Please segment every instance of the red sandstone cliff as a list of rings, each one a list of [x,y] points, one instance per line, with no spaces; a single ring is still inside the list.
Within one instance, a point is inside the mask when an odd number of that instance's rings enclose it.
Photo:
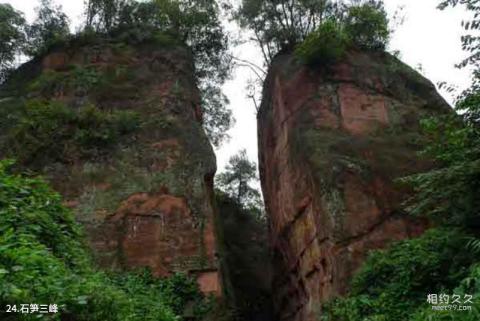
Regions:
[[[67,48],[62,48],[24,66],[0,92],[3,111],[8,112],[7,106],[18,105],[18,116],[10,114],[12,121],[0,129],[0,142],[5,141],[1,152],[13,157],[18,157],[10,148],[18,137],[15,133],[20,126],[15,121],[24,117],[21,113],[26,100],[38,99],[44,103],[56,102],[65,105],[75,115],[88,108],[93,108],[91,120],[71,137],[64,134],[72,132],[72,120],[55,119],[60,135],[29,158],[19,164],[24,169],[31,169],[45,176],[64,197],[66,201],[86,228],[88,238],[99,264],[108,269],[150,267],[155,275],[164,276],[177,271],[195,274],[202,290],[219,294],[221,290],[217,263],[214,227],[213,190],[213,177],[216,169],[215,154],[201,126],[200,99],[194,76],[192,58],[185,47],[168,44],[145,43],[133,45],[112,41],[96,41],[90,44],[75,44]],[[137,128],[111,142],[103,139],[113,125],[105,121],[116,111],[127,111],[138,120]],[[45,116],[47,129],[52,116]],[[90,139],[86,146],[80,134]],[[38,133],[38,129],[27,128],[27,132]],[[98,128],[91,124],[98,121]],[[24,150],[35,146],[23,146]],[[54,135],[48,132],[47,139]],[[125,119],[127,124],[133,120]]]
[[[425,224],[405,216],[400,205],[408,193],[394,184],[394,179],[430,166],[417,158],[418,123],[422,116],[449,111],[449,107],[437,93],[433,85],[412,69],[386,53],[371,54],[352,52],[340,62],[327,68],[313,69],[301,65],[290,55],[281,55],[274,59],[265,83],[263,101],[258,117],[259,151],[261,182],[271,229],[275,273],[273,287],[275,310],[279,320],[305,321],[318,319],[322,301],[346,293],[351,276],[361,264],[369,250],[383,247],[389,242],[418,235],[424,230]]]

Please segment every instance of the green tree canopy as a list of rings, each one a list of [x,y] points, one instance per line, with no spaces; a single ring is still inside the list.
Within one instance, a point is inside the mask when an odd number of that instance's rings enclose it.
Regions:
[[[87,27],[93,28],[98,31],[107,31],[114,27],[118,23],[120,12],[124,6],[128,6],[127,1],[121,0],[85,0],[86,10],[86,23]]]
[[[256,188],[251,185],[258,180],[258,178],[255,163],[249,160],[245,149],[243,149],[231,157],[225,169],[225,171],[219,174],[216,179],[219,189],[234,199],[237,203],[246,208],[258,207],[261,202],[260,198],[260,194]]]
[[[203,111],[203,125],[212,143],[217,146],[228,136],[227,131],[233,124],[232,112],[227,108],[228,100],[221,90],[221,86],[231,73],[231,57],[228,52],[229,44],[227,36],[220,20],[220,10],[215,0],[149,0],[145,1],[129,0],[91,0],[85,1],[86,10],[85,29],[78,34],[70,37],[67,17],[62,11],[60,6],[54,6],[51,0],[41,0],[35,21],[30,25],[26,25],[22,15],[9,5],[0,5],[0,70],[9,69],[16,54],[21,53],[31,57],[39,56],[46,53],[52,45],[76,37],[91,36],[118,37],[139,42],[153,39],[162,34],[167,34],[190,48],[194,59],[195,75],[201,94]],[[25,44],[25,32],[27,37]]]
[[[253,32],[255,41],[259,44],[263,54],[265,62],[269,62],[277,52],[286,49],[292,49],[296,45],[302,41],[324,21],[336,13],[339,7],[330,0],[309,0],[305,1],[291,0],[243,0],[240,7],[234,12],[234,16],[239,23],[241,27],[249,29]]]
[[[425,135],[425,147],[422,153],[426,158],[436,163],[433,169],[401,179],[414,189],[412,196],[407,203],[407,211],[415,215],[428,217],[434,227],[418,238],[400,242],[385,250],[372,252],[352,281],[352,289],[347,297],[338,299],[324,307],[323,320],[346,320],[350,321],[371,320],[394,321],[398,320],[421,321],[472,321],[480,319],[480,273],[479,256],[480,242],[478,238],[480,230],[480,71],[478,63],[480,59],[480,40],[472,31],[480,29],[480,8],[477,0],[447,0],[440,4],[440,9],[461,4],[474,13],[474,19],[462,22],[469,34],[462,37],[463,48],[470,54],[458,67],[470,66],[474,68],[472,86],[460,94],[456,100],[454,112],[422,120],[422,125]],[[464,311],[448,308],[443,311],[434,310],[433,305],[426,301],[427,295],[432,293],[445,294],[449,297],[470,295],[474,298]]]
[[[304,63],[312,65],[322,64],[333,62],[337,59],[342,57],[345,52],[350,40],[339,23],[332,19],[325,22],[318,28],[310,34],[307,37],[301,44],[297,46],[295,53]]]
[[[301,43],[311,34],[319,29],[325,23],[338,22],[352,39],[352,43],[370,49],[383,49],[388,39],[388,22],[383,6],[383,1],[373,0],[353,0],[349,2],[330,0],[244,0],[238,8],[233,9],[233,16],[239,23],[241,27],[252,31],[254,40],[259,44],[263,54],[265,63],[269,63],[278,52],[291,50]],[[317,35],[316,39],[324,40],[331,37]]]
[[[22,13],[13,9],[11,5],[7,4],[0,4],[0,83],[4,80],[5,74],[9,69],[13,67],[13,62],[17,53],[18,53],[23,46],[25,39],[25,20]]]
[[[154,278],[148,271],[115,273],[107,274],[96,270],[90,257],[81,227],[76,221],[72,213],[62,205],[62,198],[50,188],[46,182],[40,179],[10,174],[9,169],[13,162],[0,160],[0,300],[2,321],[6,315],[8,320],[39,320],[39,314],[3,314],[6,305],[17,305],[19,310],[21,303],[57,304],[59,312],[44,319],[55,320],[100,321],[167,321],[182,320],[181,316],[187,306],[194,311],[194,317],[189,320],[204,320],[206,314],[209,310],[209,305],[199,291],[196,281],[181,275],[175,275],[166,279]]]
[[[61,6],[55,6],[51,0],[40,0],[40,6],[36,8],[36,18],[34,22],[26,28],[27,34],[27,45],[24,50],[24,53],[29,56],[37,56],[43,53],[49,49],[49,47],[56,43],[66,39],[70,33],[69,28],[69,19],[62,10]]]
[[[348,34],[354,44],[362,49],[379,50],[384,50],[390,35],[390,31],[388,25],[388,21],[386,12],[381,1],[373,1],[369,1],[348,7],[346,11],[345,23],[345,33]]]
[[[143,37],[156,32],[169,32],[191,48],[194,57],[195,75],[201,92],[204,115],[204,127],[212,143],[217,146],[227,137],[226,131],[230,128],[233,123],[231,111],[226,108],[228,101],[220,89],[221,86],[231,73],[231,63],[228,51],[229,42],[219,17],[220,13],[217,3],[213,0],[153,0],[145,1],[123,0],[88,0],[86,4],[86,27],[102,33],[131,32]]]

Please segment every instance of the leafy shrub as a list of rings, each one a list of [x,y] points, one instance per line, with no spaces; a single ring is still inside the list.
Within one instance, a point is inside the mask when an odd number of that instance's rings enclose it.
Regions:
[[[331,63],[341,58],[349,47],[354,46],[367,50],[384,50],[388,42],[390,33],[386,11],[384,9],[382,1],[378,1],[370,0],[363,4],[346,7],[344,11],[345,18],[341,17],[340,13],[324,22],[314,31],[308,34],[303,42],[296,47],[295,54],[304,63],[309,65],[324,64]]]
[[[164,314],[169,319],[171,315],[182,316],[186,311],[186,307],[191,306],[190,316],[195,320],[202,320],[212,307],[211,300],[203,296],[199,290],[195,280],[183,274],[179,273],[165,279],[158,279],[153,277],[149,270],[144,269],[134,273],[117,273],[110,276],[111,279],[116,286],[120,288],[130,297],[134,298],[136,315],[141,316],[146,320],[157,321],[158,315]],[[168,310],[168,314],[164,313]]]
[[[139,119],[136,113],[129,111],[118,111],[108,112],[102,111],[92,106],[87,106],[76,111],[58,102],[45,102],[37,100],[32,100],[27,103],[17,126],[10,131],[6,144],[12,154],[22,163],[28,163],[34,160],[49,159],[63,162],[72,157],[82,157],[95,154],[99,151],[115,144],[121,137],[137,129],[139,125]]]
[[[26,27],[27,42],[23,50],[25,54],[32,57],[41,55],[48,51],[54,45],[63,43],[70,36],[69,27],[69,19],[62,11],[62,7],[54,5],[51,0],[40,0],[40,6],[36,8],[36,18],[34,22]]]
[[[337,60],[343,56],[349,44],[349,40],[341,25],[333,20],[329,20],[324,23],[316,30],[307,36],[305,40],[296,48],[295,53],[298,58],[303,62],[309,65],[326,64]]]
[[[476,321],[480,319],[480,265],[476,264],[471,268],[468,276],[460,282],[458,286],[454,289],[452,293],[458,295],[463,299],[465,294],[473,295],[473,300],[472,309],[467,311],[457,311],[453,310],[439,311],[432,310],[431,306],[426,306],[418,309],[413,315],[410,320],[413,321],[422,321],[426,320],[431,321]]]
[[[75,120],[76,122],[76,129],[73,138],[76,143],[86,147],[104,146],[105,147],[116,142],[121,135],[127,134],[137,129],[139,121],[137,114],[129,111],[118,111],[110,113],[102,112],[93,106],[88,106],[79,111]]]
[[[414,215],[422,215],[430,217],[445,224],[458,226],[472,230],[478,230],[480,226],[480,199],[477,194],[480,187],[480,149],[478,148],[480,139],[479,114],[480,91],[478,85],[463,93],[456,105],[456,109],[459,114],[453,113],[425,119],[421,121],[423,132],[426,139],[426,145],[423,151],[423,155],[436,161],[438,166],[431,170],[406,177],[401,180],[416,191],[407,204],[407,209]]]
[[[93,321],[176,321],[190,301],[195,303],[195,319],[203,317],[208,308],[207,302],[201,295],[193,280],[180,275],[164,280],[153,278],[148,272],[136,273],[120,273],[109,275],[94,270],[84,243],[82,231],[75,221],[71,212],[62,206],[60,195],[51,190],[44,181],[8,174],[7,169],[13,162],[0,161],[0,306],[4,309],[7,305],[27,303],[48,304],[58,304],[60,313],[47,315],[35,314],[17,314],[7,316],[14,320],[36,320],[40,319],[57,320]]]
[[[416,239],[402,241],[385,250],[373,252],[368,258],[359,272],[354,276],[350,295],[346,298],[333,301],[325,307],[324,320],[344,320],[348,321],[373,320],[382,320],[387,321],[406,320],[420,306],[426,302],[427,293],[439,293],[454,289],[461,280],[467,276],[469,266],[478,260],[476,256],[464,251],[466,235],[454,230],[439,228],[427,231],[424,235]]]
[[[73,110],[66,108],[62,105],[57,103],[52,103],[46,104],[39,101],[30,101],[24,107],[23,115],[19,119],[17,126],[13,127],[9,133],[5,145],[10,150],[10,154],[14,155],[21,162],[27,162],[41,153],[45,155],[62,155],[65,148],[65,142],[71,135],[71,125],[75,117]]]
[[[38,93],[45,97],[51,97],[57,95],[55,94],[71,91],[75,93],[87,94],[89,90],[93,90],[102,85],[102,76],[95,68],[91,68],[78,66],[74,66],[70,71],[60,72],[49,70],[45,71],[31,83],[29,84],[28,89]]]
[[[363,49],[372,50],[384,50],[388,41],[390,32],[388,26],[388,19],[382,2],[368,2],[361,5],[350,7],[347,12],[347,17],[344,24],[345,26],[345,32],[347,33],[353,44]]]

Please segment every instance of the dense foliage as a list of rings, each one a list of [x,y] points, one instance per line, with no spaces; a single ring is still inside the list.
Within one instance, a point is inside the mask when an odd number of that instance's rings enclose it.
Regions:
[[[355,47],[364,50],[384,50],[388,41],[390,32],[388,28],[388,19],[382,2],[369,1],[364,3],[343,7],[343,11],[337,15],[326,20],[314,31],[307,35],[304,41],[296,46],[295,54],[305,63],[311,65],[328,64],[342,58],[348,48]]]
[[[219,9],[216,1],[158,0],[143,1],[125,0],[88,0],[87,4],[86,21],[87,31],[92,29],[100,33],[123,33],[134,34],[141,38],[155,37],[158,32],[169,32],[175,35],[181,43],[187,44],[191,49],[194,57],[196,77],[202,96],[202,105],[204,112],[204,127],[213,144],[217,146],[227,137],[226,131],[233,125],[231,111],[226,108],[228,101],[222,92],[220,88],[230,73],[231,69],[230,56],[228,52],[228,39],[219,18]]]
[[[336,300],[324,307],[323,319],[330,321],[340,320],[347,321],[379,320],[386,321],[409,320],[416,320],[418,314],[433,308],[427,304],[428,294],[446,294],[450,296],[454,293],[456,288],[470,280],[470,285],[478,288],[480,280],[474,267],[470,276],[470,268],[480,257],[465,250],[467,236],[462,232],[444,228],[430,230],[419,238],[400,242],[394,245],[389,249],[372,253],[352,281],[350,294],[347,298]],[[473,311],[458,311],[455,320],[472,320],[480,315],[478,300]],[[462,299],[465,294],[479,294],[478,290],[461,293]]]
[[[384,50],[390,35],[390,31],[388,27],[388,19],[382,2],[369,1],[360,5],[356,5],[348,7],[344,23],[345,25],[345,32],[350,38],[353,43],[360,48],[368,50]]]
[[[321,0],[308,1],[286,0],[277,1],[243,0],[241,6],[234,11],[234,18],[239,22],[241,27],[251,30],[257,43],[261,47],[265,63],[268,65],[274,56],[279,52],[292,50],[302,44],[297,52],[304,61],[308,57],[313,64],[322,59],[322,54],[326,54],[325,58],[329,62],[333,53],[338,53],[339,57],[343,52],[343,47],[349,44],[365,49],[383,50],[388,40],[389,35],[388,22],[382,1],[373,0],[345,2],[341,1]],[[347,35],[350,41],[346,42]],[[329,51],[330,46],[335,48]]]
[[[311,65],[322,64],[327,64],[336,60],[344,55],[346,49],[349,44],[349,39],[342,27],[335,20],[329,20],[321,25],[318,29],[309,34],[305,40],[297,47],[295,54],[304,62]]]
[[[437,161],[438,168],[430,171],[409,177],[404,180],[413,186],[416,192],[410,202],[410,209],[412,213],[419,215],[427,215],[443,222],[453,224],[467,228],[479,229],[480,223],[480,167],[480,71],[476,63],[480,48],[473,46],[477,38],[468,35],[462,37],[463,47],[472,55],[460,65],[462,66],[472,63],[474,68],[472,87],[466,90],[458,97],[455,108],[458,113],[423,120],[423,126],[428,139],[428,144],[423,153],[428,157]],[[473,2],[467,1],[461,1],[471,5],[467,8],[473,9],[477,15],[480,14],[480,8],[473,6]],[[479,29],[478,20],[475,20],[465,23],[475,29]],[[458,1],[446,1],[441,4],[442,9],[448,4],[454,4]]]
[[[15,10],[8,4],[0,4],[0,84],[4,79],[7,72],[13,67],[13,63],[16,55],[19,51],[25,40],[25,36],[24,32],[25,26],[25,20],[22,13]]]
[[[69,21],[66,15],[62,11],[61,6],[54,6],[50,0],[40,0],[40,6],[36,8],[37,17],[33,23],[27,26],[26,31],[28,41],[27,42],[24,49],[24,53],[29,56],[38,56],[44,53],[53,45],[66,40],[70,34],[69,25]]]
[[[148,272],[134,273],[125,273],[109,275],[93,270],[83,239],[83,235],[72,214],[62,205],[60,196],[51,190],[43,180],[28,178],[8,173],[8,167],[12,162],[1,161],[0,168],[0,305],[3,311],[7,306],[16,304],[19,310],[22,303],[43,304],[58,304],[59,314],[40,314],[0,313],[2,320],[36,320],[40,318],[49,320],[122,321],[132,320],[172,321],[182,314],[186,306],[193,303],[195,311],[194,319],[201,319],[208,310],[209,304],[201,296],[193,281],[179,275],[165,280],[154,279]]]
[[[480,228],[480,198],[478,192],[480,188],[480,128],[477,123],[479,118],[474,115],[478,106],[479,92],[473,88],[457,103],[457,110],[467,108],[461,116],[454,114],[423,120],[424,131],[428,134],[429,143],[424,152],[425,155],[437,161],[438,165],[437,169],[405,178],[404,181],[412,185],[415,190],[415,194],[409,203],[409,210],[416,215],[427,215],[438,221],[445,223],[472,229]]]
[[[151,0],[147,1],[125,0],[86,0],[86,18],[84,28],[74,35],[70,34],[67,17],[62,11],[60,6],[54,6],[50,0],[40,0],[35,21],[27,26],[21,14],[8,5],[1,5],[0,14],[2,18],[0,36],[0,70],[5,71],[13,66],[13,61],[16,55],[21,54],[31,57],[37,57],[45,54],[54,46],[67,46],[76,40],[82,41],[103,39],[107,42],[109,38],[122,39],[126,42],[140,43],[149,41],[154,42],[160,38],[173,37],[175,42],[189,47],[193,56],[197,83],[201,93],[204,121],[204,127],[213,144],[217,146],[228,137],[226,133],[233,123],[232,113],[227,107],[228,101],[220,89],[225,80],[229,77],[231,70],[230,56],[228,52],[228,39],[219,17],[220,13],[217,3],[213,0],[202,1],[170,0]]]
[[[255,41],[259,44],[263,54],[265,63],[268,64],[277,53],[283,50],[293,49],[299,43],[320,26],[324,20],[338,15],[340,9],[338,4],[328,0],[310,1],[282,0],[278,1],[270,0],[265,1],[259,0],[243,0],[240,7],[234,9],[234,16],[242,28],[248,29],[253,32]]]
[[[5,148],[9,150],[10,154],[14,155],[22,165],[35,163],[39,164],[46,160],[50,162],[68,162],[75,159],[100,155],[104,151],[115,143],[124,135],[132,132],[138,128],[139,124],[138,116],[134,113],[129,111],[119,111],[109,112],[103,111],[93,106],[86,106],[77,110],[67,107],[62,103],[37,100],[26,101],[23,113],[21,113],[17,126],[11,129],[5,141]]]
[[[429,231],[417,239],[403,241],[384,251],[377,251],[370,256],[352,282],[352,290],[346,298],[336,300],[324,307],[323,319],[328,320],[342,320],[349,321],[378,320],[441,321],[445,320],[462,321],[480,320],[480,259],[479,255],[480,199],[480,74],[477,63],[480,51],[478,37],[474,35],[462,36],[463,47],[471,55],[458,66],[472,65],[474,69],[472,86],[459,96],[455,105],[456,112],[422,120],[422,127],[425,134],[425,148],[421,154],[434,162],[436,166],[430,170],[401,179],[413,189],[412,198],[406,202],[406,211],[414,215],[428,217],[437,228]],[[448,0],[441,3],[441,10],[451,5],[463,4],[475,13],[473,20],[463,23],[467,30],[480,30],[478,18],[480,11],[476,0]],[[436,303],[427,302],[427,296],[432,293],[449,295],[449,301],[439,305],[451,306],[450,310],[435,310]],[[463,302],[451,302],[454,295],[460,298],[471,295],[473,299],[467,304],[468,310],[463,310]]]
[[[422,309],[418,309],[411,317],[411,321],[422,321],[426,320],[431,321],[475,321],[480,319],[480,265],[477,263],[470,268],[469,275],[459,283],[459,284],[452,292],[451,298],[455,295],[461,298],[465,298],[465,294],[473,296],[472,302],[473,302],[471,311],[456,311],[454,310],[444,311],[440,313],[436,311],[432,311],[432,307],[428,306]]]

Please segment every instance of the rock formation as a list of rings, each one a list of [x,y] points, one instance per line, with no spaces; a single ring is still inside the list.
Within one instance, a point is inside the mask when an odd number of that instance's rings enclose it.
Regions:
[[[449,106],[437,93],[434,86],[419,74],[387,53],[361,53],[352,51],[338,63],[329,66],[307,67],[297,62],[293,55],[281,54],[274,59],[265,83],[263,99],[258,118],[259,151],[261,182],[270,224],[274,261],[273,301],[278,320],[306,321],[318,319],[322,302],[346,293],[350,279],[370,250],[383,247],[389,242],[419,235],[426,228],[426,223],[406,216],[400,205],[408,195],[408,190],[395,184],[395,179],[426,168],[432,165],[419,159],[416,152],[420,149],[419,120],[426,115],[448,112]]]
[[[0,114],[4,120],[0,125],[1,154],[18,158],[18,166],[44,175],[63,196],[67,205],[73,209],[78,220],[85,225],[88,238],[99,264],[108,269],[150,267],[155,275],[164,276],[179,271],[195,274],[202,290],[219,294],[221,290],[216,255],[216,239],[214,231],[213,178],[216,168],[215,154],[201,126],[202,117],[199,93],[195,82],[192,58],[187,49],[167,39],[160,39],[156,42],[129,45],[122,41],[110,41],[77,42],[51,52],[21,67],[1,89]],[[56,118],[39,116],[34,107],[46,103],[68,107],[61,118],[53,111]],[[27,127],[28,119],[23,112],[28,104],[39,126]],[[53,139],[48,143],[39,140],[33,145],[42,146],[33,152],[37,146],[26,146],[45,129],[47,139]],[[54,125],[48,124],[49,118],[57,121]],[[16,143],[25,145],[14,150]]]

